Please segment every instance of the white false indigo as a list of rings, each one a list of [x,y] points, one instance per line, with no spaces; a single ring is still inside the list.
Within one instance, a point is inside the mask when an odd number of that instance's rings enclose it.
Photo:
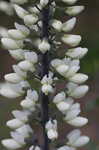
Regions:
[[[74,103],[74,99],[82,98],[88,91],[89,87],[86,85],[80,85],[87,81],[88,77],[87,75],[78,72],[80,68],[80,59],[85,56],[88,50],[85,48],[77,47],[81,41],[81,36],[77,35],[69,34],[76,24],[76,17],[73,17],[77,15],[83,11],[84,6],[66,6],[64,10],[65,14],[71,16],[71,18],[64,22],[58,17],[54,14],[56,10],[56,5],[60,5],[54,1],[46,0],[41,0],[35,4],[32,5],[32,1],[24,0],[10,0],[10,3],[2,2],[0,4],[0,9],[10,15],[13,8],[18,16],[23,21],[24,25],[14,22],[15,29],[0,28],[1,44],[2,42],[3,47],[9,51],[10,55],[18,61],[17,64],[12,66],[14,72],[6,75],[4,77],[7,83],[4,83],[0,88],[0,95],[4,96],[8,98],[17,98],[23,96],[22,100],[19,104],[22,106],[22,110],[12,110],[13,119],[7,121],[6,125],[14,131],[10,132],[11,138],[3,140],[2,139],[2,143],[7,149],[14,150],[21,148],[27,144],[30,144],[29,150],[41,150],[41,145],[39,145],[33,130],[30,125],[32,118],[42,125],[44,134],[42,135],[46,135],[44,141],[48,142],[43,144],[45,150],[49,143],[48,139],[52,141],[57,140],[58,136],[58,130],[56,117],[53,121],[54,116],[50,116],[50,112],[48,115],[49,106],[52,107],[52,101],[55,106],[62,114],[63,121],[72,126],[77,127],[82,127],[88,123],[88,119],[84,117],[80,116],[81,110],[79,103]],[[56,150],[75,150],[79,147],[83,146],[89,142],[89,137],[85,136],[82,136],[80,130],[74,130],[67,135],[68,140],[65,144]],[[61,58],[57,58],[56,51],[58,48],[59,50],[62,43],[74,48],[66,49],[65,57]],[[64,89],[57,92],[56,86],[57,82],[61,79],[61,75],[67,84]],[[38,89],[39,93],[34,89],[33,81],[39,82],[42,86]],[[74,4],[78,0],[64,0],[60,1],[70,5]],[[41,114],[41,118],[39,118],[39,114]],[[10,10],[4,10],[8,8]],[[22,4],[29,3],[26,5]]]

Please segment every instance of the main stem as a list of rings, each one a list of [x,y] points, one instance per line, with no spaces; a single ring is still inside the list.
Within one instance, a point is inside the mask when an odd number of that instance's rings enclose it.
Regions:
[[[49,101],[49,97],[42,92],[41,93],[41,101],[42,113],[41,111],[42,119],[43,133],[44,141],[43,146],[43,150],[49,150],[49,142],[46,131],[45,127],[46,123],[49,119],[49,110],[48,105]],[[43,24],[42,33],[42,38],[46,38],[47,39],[49,38],[49,34],[48,30],[49,26],[49,6],[45,8],[42,10],[42,20]],[[48,50],[45,54],[41,54],[42,60],[41,59],[42,63],[41,61],[42,68],[41,77],[43,78],[46,74],[48,77],[49,69],[49,54]]]

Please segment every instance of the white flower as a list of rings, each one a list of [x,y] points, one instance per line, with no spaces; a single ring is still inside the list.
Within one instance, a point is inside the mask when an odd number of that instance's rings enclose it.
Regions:
[[[56,104],[60,102],[65,100],[66,98],[66,96],[64,92],[61,92],[59,93],[54,97],[53,102]]]
[[[47,131],[47,135],[49,139],[54,140],[58,138],[58,134],[56,130],[51,129]]]
[[[74,47],[78,45],[79,44],[81,40],[81,36],[80,35],[76,35],[66,34],[61,38],[64,43],[69,45],[70,46]]]
[[[28,2],[28,0],[11,0],[12,3],[15,3],[20,5]]]
[[[70,19],[64,23],[63,23],[62,27],[62,31],[67,32],[71,31],[74,27],[76,23],[76,18],[74,17]]]
[[[88,76],[84,74],[80,73],[77,73],[75,74],[71,77],[69,79],[70,81],[76,83],[77,84],[81,84],[88,80]]]
[[[26,144],[24,140],[24,137],[19,133],[15,131],[10,133],[12,138],[18,143],[23,146]]]
[[[2,140],[1,144],[2,142],[3,146],[7,148],[7,149],[14,150],[18,149],[22,147],[23,146],[18,143],[13,139],[5,139],[6,140]]]
[[[39,50],[43,53],[45,53],[50,50],[50,45],[47,40],[48,39],[43,39],[39,44],[38,46]]]
[[[24,22],[27,26],[31,26],[37,22],[38,20],[38,16],[34,14],[28,14],[30,15],[25,15],[24,18]]]
[[[57,104],[56,105],[59,110],[63,112],[65,112],[69,109],[70,105],[65,101],[62,101]]]
[[[44,7],[48,4],[49,0],[40,0],[40,4],[43,8]]]
[[[0,26],[0,37],[8,38],[8,30],[4,27]]]
[[[60,32],[62,28],[62,22],[59,20],[54,19],[54,20],[51,21],[51,24],[54,29]]]
[[[68,121],[67,122],[71,125],[72,125],[76,127],[81,127],[87,124],[88,123],[88,119],[83,117],[77,117],[73,119]]]
[[[24,32],[21,31],[16,29],[10,29],[12,30],[8,30],[8,34],[10,38],[17,40],[22,40],[26,38],[26,34],[25,36]]]
[[[41,150],[40,147],[36,146],[32,146],[28,149],[31,150]]]
[[[36,53],[34,52],[25,52],[25,59],[29,61],[34,64],[37,63],[38,59],[38,57]]]
[[[85,56],[88,51],[88,49],[86,48],[77,47],[77,48],[70,49],[66,52],[66,56],[68,56],[72,58],[80,59]]]
[[[20,103],[21,105],[24,109],[30,109],[32,107],[33,109],[33,106],[35,111],[35,103],[33,101],[29,100],[24,100]]]
[[[68,146],[63,146],[57,149],[58,150],[77,150],[75,148]]]
[[[12,5],[10,3],[6,1],[1,0],[3,1],[0,1],[0,11],[2,11],[8,15],[11,16],[14,14],[13,11],[14,13]]]
[[[42,92],[46,94],[44,95],[48,95],[49,93],[53,93],[54,91],[53,87],[49,84],[45,84],[43,85],[42,86]]]
[[[11,73],[4,76],[4,77],[6,81],[14,83],[17,83],[23,80],[23,78],[17,74],[15,73]]]
[[[18,119],[23,122],[26,123],[28,120],[28,118],[30,114],[30,112],[25,110],[21,111],[17,110],[13,110],[15,111],[12,111],[13,116],[17,119]]]
[[[74,98],[81,98],[82,97],[88,92],[89,88],[87,85],[80,85],[82,86],[78,86],[71,88],[71,91],[70,88],[68,92],[66,93],[70,94],[68,95]]]
[[[54,140],[58,138],[57,127],[57,120],[49,120],[46,124],[45,129],[46,127],[48,137],[49,139]]]
[[[76,148],[79,147],[81,147],[87,144],[89,141],[90,140],[89,137],[85,136],[82,136],[80,130],[77,129],[72,131],[67,135],[68,140],[69,140],[67,144],[72,146]]]
[[[71,5],[75,3],[76,3],[77,0],[61,0],[64,2]]]
[[[68,69],[68,66],[64,64],[61,64],[63,65],[60,65],[56,68],[57,72],[58,72],[62,75],[64,76],[66,73]]]
[[[19,18],[20,17],[22,19],[24,19],[25,16],[29,14],[28,13],[26,10],[19,6],[15,4],[14,7],[15,10]]]
[[[26,78],[27,77],[27,73],[25,71],[21,70],[21,69],[18,65],[14,65],[12,66],[14,71],[14,72],[23,78]]]
[[[15,50],[9,50],[10,55],[15,59],[18,60],[23,60],[24,58],[24,54],[25,50],[19,49]]]
[[[68,7],[66,8],[65,13],[66,13],[71,16],[75,16],[82,12],[83,11],[85,7],[83,6],[71,6],[73,7]]]
[[[22,96],[24,94],[24,90],[23,92],[21,88],[19,93],[16,89],[16,87],[11,86],[11,84],[6,83],[4,84],[3,84],[0,90],[0,95],[1,95],[8,98],[13,98],[11,99],[16,98]]]
[[[21,127],[17,129],[16,130],[17,133],[21,134],[24,138],[28,138],[32,133],[33,135],[33,131],[31,127],[27,124],[26,124]]]
[[[12,129],[16,129],[19,128],[24,125],[24,122],[20,121],[22,120],[17,119],[13,119],[8,121],[7,121],[6,125]]]
[[[23,48],[24,46],[23,41],[21,40],[15,40],[8,38],[3,38],[1,39],[2,45],[3,45],[5,49],[11,50]]]
[[[30,62],[26,60],[25,60],[23,61],[22,61],[18,63],[18,67],[20,67],[20,69],[27,72],[28,71],[34,72],[35,70],[34,65]]]
[[[42,7],[40,4],[37,4],[37,7],[36,6],[32,7],[29,7],[28,9],[32,14],[36,13],[34,14],[39,14],[40,12],[37,8],[38,7],[41,11]]]
[[[28,90],[27,93],[27,98],[35,102],[37,102],[39,97],[38,93],[36,93],[38,92],[34,90],[32,91],[33,90]]]

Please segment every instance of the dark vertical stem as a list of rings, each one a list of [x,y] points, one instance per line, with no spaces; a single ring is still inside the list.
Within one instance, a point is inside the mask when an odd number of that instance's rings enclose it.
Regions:
[[[49,107],[48,109],[49,98],[48,96],[41,92],[41,103],[42,113],[41,111],[42,119],[43,133],[44,141],[43,146],[43,150],[49,150],[49,142],[46,131],[45,127],[46,123],[49,119]],[[42,20],[43,24],[42,33],[42,38],[46,38],[48,41],[49,35],[48,29],[49,27],[49,6],[48,6],[42,10]],[[41,54],[41,63],[42,67],[41,76],[43,79],[43,76],[48,75],[49,71],[49,52],[44,53],[46,54]]]

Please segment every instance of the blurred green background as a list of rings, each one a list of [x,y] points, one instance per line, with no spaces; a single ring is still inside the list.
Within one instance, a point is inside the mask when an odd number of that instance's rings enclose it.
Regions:
[[[85,133],[85,134],[90,136],[91,138],[91,142],[85,147],[79,150],[99,150],[99,0],[79,0],[77,4],[85,5],[86,9],[83,13],[79,15],[77,24],[75,30],[71,33],[74,33],[81,34],[83,38],[81,45],[83,47],[87,47],[89,50],[88,54],[86,55],[84,59],[81,60],[81,72],[86,73],[89,75],[89,79],[87,83],[90,87],[90,91],[89,92],[85,97],[78,101],[80,102],[82,106],[83,114],[89,118],[89,124],[81,130]],[[14,109],[19,108],[19,100],[8,100],[2,97],[1,96],[0,105],[0,140],[4,138],[10,137],[9,136],[9,131],[10,131],[8,127],[6,127],[6,121],[12,118],[11,111]],[[6,50],[1,49],[0,54],[0,80],[3,81],[3,75],[12,72],[12,70],[11,65],[15,63],[15,60],[12,58],[10,56]],[[13,17],[9,17],[3,13],[0,12],[0,26],[4,25],[5,26],[9,28],[13,27],[13,23],[16,19]],[[1,145],[0,149],[4,150]],[[67,131],[69,131],[69,127],[68,126]]]

